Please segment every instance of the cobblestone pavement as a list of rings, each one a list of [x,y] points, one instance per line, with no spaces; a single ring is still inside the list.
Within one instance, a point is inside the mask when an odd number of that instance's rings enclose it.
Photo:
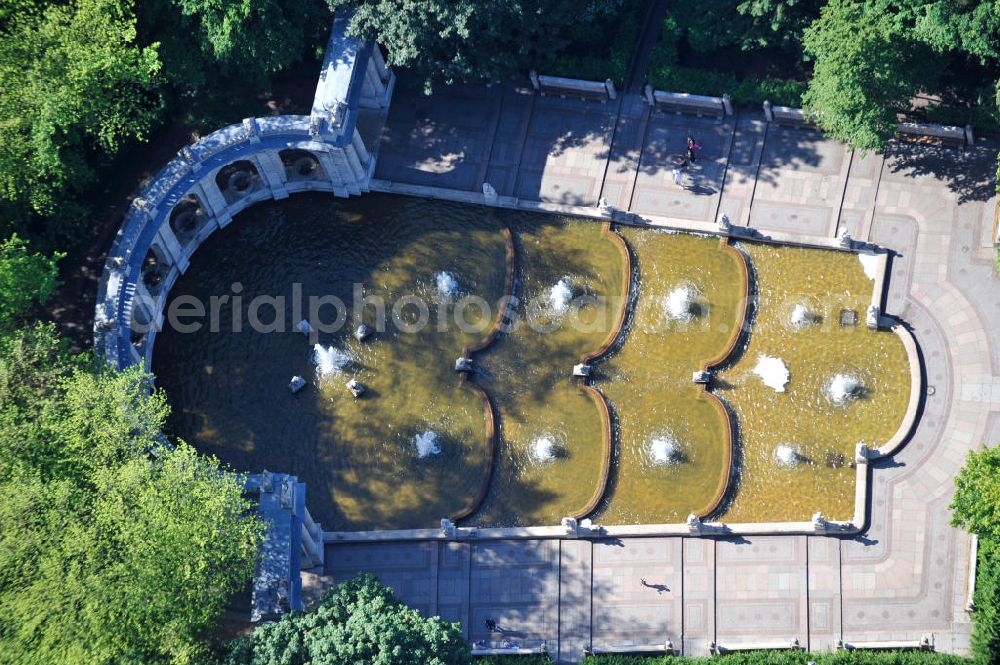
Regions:
[[[993,268],[995,142],[964,150],[916,144],[893,144],[885,155],[856,153],[814,131],[768,125],[759,113],[743,113],[718,121],[653,112],[634,94],[603,103],[535,96],[523,88],[462,89],[428,98],[396,95],[380,151],[377,174],[385,189],[427,187],[473,201],[486,181],[519,206],[534,202],[592,206],[604,195],[613,206],[668,223],[671,219],[713,222],[720,213],[761,233],[807,240],[834,237],[841,229],[893,251],[885,310],[910,325],[920,345],[928,391],[914,436],[898,454],[873,465],[869,529],[862,537],[765,536],[742,538],[649,537],[608,540],[539,540],[492,542],[428,542],[328,545],[326,576],[333,582],[367,569],[380,575],[404,600],[428,614],[461,621],[469,640],[514,640],[526,647],[544,643],[560,662],[578,662],[585,648],[606,649],[661,645],[668,639],[686,654],[707,655],[713,642],[723,648],[767,644],[829,650],[841,642],[859,645],[932,639],[938,651],[966,653],[971,622],[966,610],[971,538],[947,524],[952,480],[970,448],[1000,441],[1000,285]],[[683,189],[672,182],[670,156],[681,151],[690,132],[705,148]],[[503,633],[488,633],[485,619],[495,619]]]

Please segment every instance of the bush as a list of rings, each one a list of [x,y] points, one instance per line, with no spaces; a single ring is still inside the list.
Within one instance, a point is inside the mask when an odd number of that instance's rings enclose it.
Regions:
[[[975,610],[973,614],[974,624],[972,636],[973,659],[977,664],[986,665],[1000,661],[1000,542],[987,538],[981,538],[979,542],[978,563],[974,602]]]
[[[805,90],[805,84],[795,81],[788,81],[772,78],[747,77],[741,80],[732,74],[708,70],[701,70],[669,64],[661,64],[657,62],[651,67],[650,82],[656,89],[702,95],[720,96],[725,93],[729,93],[734,104],[742,106],[758,105],[767,100],[776,105],[798,107],[802,106],[802,96]]]
[[[644,9],[643,3],[630,0],[621,7],[616,24],[610,27],[600,22],[580,23],[574,26],[570,38],[571,45],[568,51],[554,56],[539,66],[538,73],[594,81],[603,81],[610,78],[616,85],[623,85],[628,72],[631,57],[640,33],[641,13]],[[610,44],[605,52],[595,51],[601,44]]]

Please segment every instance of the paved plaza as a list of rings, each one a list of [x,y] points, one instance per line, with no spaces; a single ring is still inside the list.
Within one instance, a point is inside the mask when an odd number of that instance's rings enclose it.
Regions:
[[[578,662],[587,648],[623,650],[672,642],[687,655],[707,655],[713,643],[726,650],[764,644],[830,651],[840,642],[862,646],[930,639],[938,651],[967,653],[971,624],[967,606],[971,537],[948,525],[953,479],[970,448],[1000,441],[1000,286],[993,267],[995,142],[961,150],[924,144],[892,144],[884,155],[856,153],[814,131],[767,124],[760,113],[741,112],[720,121],[651,111],[637,94],[604,103],[537,96],[520,87],[464,87],[427,97],[398,90],[380,144],[374,189],[480,201],[483,183],[490,183],[507,205],[531,209],[548,205],[595,206],[600,199],[658,226],[701,221],[713,227],[719,213],[763,235],[790,240],[829,240],[845,229],[858,241],[875,243],[892,251],[885,310],[911,327],[919,344],[927,388],[918,425],[906,446],[895,456],[873,463],[868,530],[861,536],[658,537],[611,539],[327,544],[325,578],[328,583],[371,570],[421,612],[461,621],[469,641],[511,639],[528,648],[544,644],[559,662]],[[689,132],[705,147],[684,188],[673,184],[669,157],[682,151]],[[492,618],[504,632],[490,634],[485,625]]]

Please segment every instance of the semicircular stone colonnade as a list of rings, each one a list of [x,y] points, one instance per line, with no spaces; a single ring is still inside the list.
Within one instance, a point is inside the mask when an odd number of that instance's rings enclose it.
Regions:
[[[167,295],[178,276],[187,269],[192,254],[212,232],[227,225],[238,212],[255,203],[269,199],[285,199],[291,192],[326,191],[343,198],[368,191],[375,165],[375,151],[395,82],[378,47],[346,36],[350,14],[336,14],[310,115],[287,115],[247,119],[220,129],[181,150],[134,200],[109,251],[99,287],[94,329],[95,350],[109,363],[122,369],[138,363],[149,369],[156,332],[161,327]]]

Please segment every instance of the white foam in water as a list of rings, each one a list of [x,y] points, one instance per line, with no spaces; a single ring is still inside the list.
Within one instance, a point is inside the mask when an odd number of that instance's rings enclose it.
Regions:
[[[547,436],[540,436],[533,441],[531,447],[531,453],[533,458],[539,462],[545,462],[552,461],[556,455],[556,442],[551,438]]]
[[[864,390],[864,386],[862,381],[856,377],[842,373],[837,373],[827,386],[827,395],[831,401],[837,404],[842,404],[846,402],[850,399],[859,397]]]
[[[654,464],[661,465],[676,464],[679,460],[680,448],[674,439],[668,436],[661,436],[653,439],[649,446],[649,454]]]
[[[776,447],[775,452],[775,456],[779,464],[783,466],[795,466],[801,462],[801,458],[798,452],[793,447],[782,444]]]
[[[859,253],[858,257],[865,273],[868,278],[874,280],[877,276],[879,265],[879,259],[877,255],[871,254]]]
[[[435,277],[436,288],[439,294],[443,296],[450,296],[455,295],[458,291],[458,283],[456,277],[452,273],[445,271],[440,271]]]
[[[664,305],[668,318],[675,321],[691,321],[694,316],[694,307],[698,294],[696,290],[686,284],[675,288],[667,295],[664,301]]]
[[[778,392],[784,392],[790,377],[790,373],[786,365],[781,359],[764,355],[760,355],[753,372],[763,380],[764,384]]]
[[[559,313],[563,313],[567,311],[573,296],[571,282],[569,277],[563,277],[554,285],[550,289],[548,295],[548,300],[550,305],[553,310]]]
[[[441,449],[438,440],[438,436],[436,432],[429,430],[417,435],[414,438],[414,443],[416,447],[418,458],[426,458],[432,455],[437,455],[441,453]]]
[[[340,373],[352,360],[351,356],[345,352],[333,346],[324,346],[318,343],[314,345],[311,361],[316,365],[318,375],[322,377]]]
[[[796,327],[802,327],[814,323],[816,319],[815,315],[804,305],[800,304],[796,304],[793,309],[790,319],[791,324]]]

